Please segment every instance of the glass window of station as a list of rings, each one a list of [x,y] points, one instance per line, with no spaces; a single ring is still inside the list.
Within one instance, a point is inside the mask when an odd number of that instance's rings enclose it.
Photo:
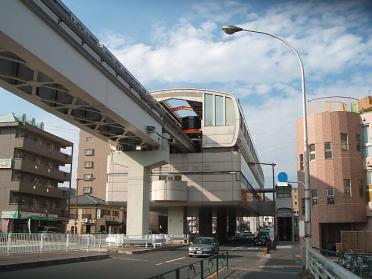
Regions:
[[[235,125],[236,117],[234,104],[232,98],[220,95],[212,94],[204,94],[204,126],[230,126]]]

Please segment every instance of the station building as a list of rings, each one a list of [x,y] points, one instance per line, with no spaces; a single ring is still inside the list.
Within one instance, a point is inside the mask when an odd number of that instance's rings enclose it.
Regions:
[[[195,153],[177,153],[177,149],[172,147],[172,139],[168,139],[171,143],[169,163],[152,168],[149,175],[148,188],[149,210],[160,218],[151,218],[153,231],[166,231],[171,234],[183,234],[192,231],[202,235],[211,235],[214,230],[221,239],[230,234],[234,234],[236,230],[236,218],[240,216],[273,216],[274,208],[272,201],[263,201],[260,191],[264,186],[264,176],[260,165],[247,164],[251,162],[259,162],[258,155],[238,101],[233,95],[217,91],[193,89],[172,89],[152,92],[153,97],[171,114],[174,120],[199,148]],[[128,187],[132,187],[128,181],[128,163],[122,153],[106,143],[82,131],[80,138],[80,148],[78,177],[96,177],[91,181],[80,181],[79,194],[88,193],[105,200],[111,205],[126,206],[128,198]],[[102,193],[105,188],[105,197]],[[215,219],[217,224],[212,224]]]

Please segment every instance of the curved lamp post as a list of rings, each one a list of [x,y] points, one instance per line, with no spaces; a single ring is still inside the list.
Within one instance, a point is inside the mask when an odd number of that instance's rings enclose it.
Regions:
[[[303,124],[304,146],[304,177],[305,207],[305,247],[306,251],[305,256],[305,267],[308,271],[308,250],[310,246],[311,232],[311,221],[310,188],[309,162],[308,151],[307,111],[306,100],[305,79],[303,63],[299,54],[297,50],[288,42],[284,39],[280,37],[270,33],[265,32],[246,29],[237,26],[231,25],[227,25],[222,28],[225,33],[229,35],[242,31],[260,34],[266,35],[279,40],[289,47],[294,54],[297,58],[300,66],[301,74],[301,83],[303,104]]]

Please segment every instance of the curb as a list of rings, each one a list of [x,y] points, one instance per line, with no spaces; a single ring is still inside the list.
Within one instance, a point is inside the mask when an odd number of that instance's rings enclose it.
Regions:
[[[12,264],[0,265],[0,273],[2,272],[13,271],[23,269],[27,269],[47,266],[72,263],[99,260],[106,259],[110,257],[107,253],[103,255],[97,255],[83,256],[67,258],[53,259],[26,262],[16,263]]]

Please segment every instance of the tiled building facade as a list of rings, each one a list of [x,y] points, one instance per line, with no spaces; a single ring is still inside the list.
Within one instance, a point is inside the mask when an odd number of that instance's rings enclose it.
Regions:
[[[369,151],[369,134],[369,124],[372,117],[367,117],[366,113],[362,111],[360,102],[351,101],[333,100],[338,105],[323,111],[312,113],[308,116],[309,158],[312,212],[312,245],[321,249],[334,250],[337,243],[341,241],[341,230],[368,230],[370,210],[368,206],[369,197],[368,188],[371,183],[371,173],[368,166]],[[297,168],[299,180],[303,181],[303,133],[302,118],[297,123]],[[299,187],[300,220],[304,215],[304,198],[303,188]]]

